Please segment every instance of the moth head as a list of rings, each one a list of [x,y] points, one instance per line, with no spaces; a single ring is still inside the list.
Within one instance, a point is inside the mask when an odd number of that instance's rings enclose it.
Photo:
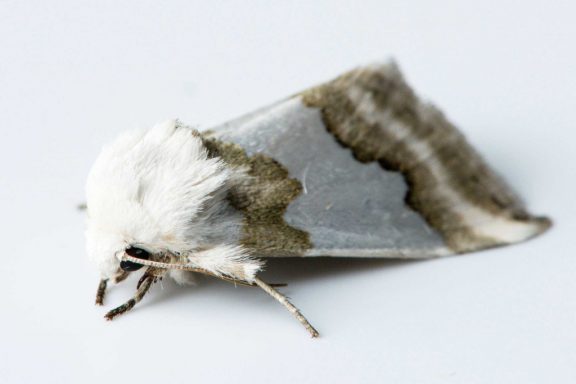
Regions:
[[[150,252],[147,251],[141,248],[131,246],[125,250],[125,253],[130,256],[142,260],[149,260],[151,256]],[[127,260],[122,260],[120,263],[120,269],[126,272],[132,272],[141,269],[144,265]]]
[[[130,256],[146,258],[159,253],[170,245],[166,242],[162,242],[162,238],[165,232],[160,229],[152,216],[138,203],[127,199],[119,192],[110,187],[104,188],[98,186],[89,191],[88,197],[86,239],[86,248],[89,258],[100,272],[101,277],[108,278],[115,276],[122,267],[123,258],[126,254],[135,253]],[[121,187],[124,192],[127,187]]]
[[[191,250],[233,243],[237,236],[238,226],[241,219],[235,211],[227,208],[226,195],[231,185],[234,171],[219,158],[210,156],[199,133],[170,119],[147,130],[128,131],[103,148],[91,170],[86,184],[87,224],[86,234],[88,255],[95,263],[103,278],[110,278],[121,269],[121,263],[126,251],[135,248],[141,249],[150,255],[150,260],[157,261],[162,254],[185,255]]]
[[[86,232],[87,248],[87,252],[90,259],[99,271],[102,278],[112,278],[121,271],[130,272],[139,270],[143,265],[124,260],[125,255],[131,256],[143,260],[153,260],[158,251],[152,247],[132,242],[119,233],[97,230],[89,228]]]

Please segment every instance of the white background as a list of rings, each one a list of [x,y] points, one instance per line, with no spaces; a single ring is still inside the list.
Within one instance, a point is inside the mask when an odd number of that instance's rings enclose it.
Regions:
[[[0,383],[412,383],[576,383],[576,208],[574,201],[576,186],[576,52],[576,7],[572,1],[285,1],[195,1],[0,1],[0,229],[2,244],[0,267]],[[100,147],[124,129],[145,126],[172,117],[206,128],[328,79],[355,66],[395,56],[413,88],[442,108],[486,157],[526,199],[532,211],[552,216],[556,226],[545,236],[520,245],[470,255],[423,262],[394,262],[351,260],[301,260],[270,263],[265,278],[290,283],[285,291],[321,332],[322,338],[314,341],[284,309],[261,292],[203,278],[196,288],[183,288],[164,280],[129,314],[111,323],[102,320],[105,311],[127,299],[134,292],[134,279],[111,290],[104,309],[93,305],[98,275],[85,258],[82,214],[74,207],[83,200],[84,179]]]

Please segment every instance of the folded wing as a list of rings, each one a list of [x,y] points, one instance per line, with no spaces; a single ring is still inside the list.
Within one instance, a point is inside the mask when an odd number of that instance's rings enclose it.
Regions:
[[[245,213],[243,243],[264,256],[327,256],[425,258],[472,251],[523,241],[545,231],[551,225],[548,219],[530,215],[516,195],[487,165],[459,132],[438,109],[420,100],[405,82],[394,63],[357,69],[329,82],[216,128],[205,134],[205,140],[211,151],[232,165],[246,168],[253,180],[239,189],[231,198],[233,205]]]

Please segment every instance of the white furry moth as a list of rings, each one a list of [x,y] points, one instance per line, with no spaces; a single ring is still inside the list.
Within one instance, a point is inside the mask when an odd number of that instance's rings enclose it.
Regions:
[[[520,200],[487,165],[439,110],[417,98],[393,63],[356,69],[336,79],[231,122],[202,133],[171,120],[147,130],[125,133],[101,152],[87,180],[87,251],[101,273],[96,302],[102,304],[108,281],[120,282],[129,274],[146,266],[134,297],[105,316],[108,320],[131,309],[160,277],[169,276],[180,283],[187,283],[194,272],[261,288],[287,307],[314,337],[319,334],[283,295],[257,277],[266,257],[313,256],[427,258],[468,252],[522,241],[544,232],[550,225],[549,219],[529,215]]]

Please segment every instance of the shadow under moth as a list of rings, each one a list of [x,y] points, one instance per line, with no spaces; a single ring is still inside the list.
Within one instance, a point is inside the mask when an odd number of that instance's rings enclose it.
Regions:
[[[87,251],[102,275],[95,303],[102,304],[108,282],[118,283],[137,270],[146,267],[133,298],[105,315],[110,320],[132,308],[158,279],[168,276],[185,285],[197,272],[235,283],[259,287],[285,306],[314,337],[319,334],[293,304],[273,286],[258,278],[266,258],[303,256],[370,257],[421,259],[464,253],[519,242],[544,232],[552,224],[547,218],[531,216],[513,191],[495,174],[439,110],[415,96],[394,63],[359,68],[323,84],[225,124],[200,132],[171,119],[150,129],[124,133],[100,152],[87,180]]]

